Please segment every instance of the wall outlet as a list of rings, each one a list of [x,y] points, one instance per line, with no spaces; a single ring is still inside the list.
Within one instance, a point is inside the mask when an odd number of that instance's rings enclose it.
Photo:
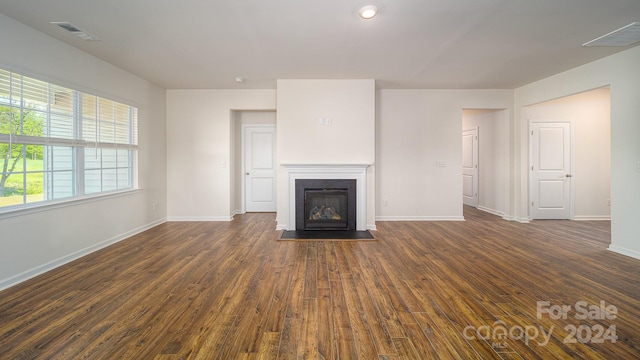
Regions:
[[[154,202],[152,206],[153,210],[153,211],[157,211],[158,209],[158,202]]]
[[[439,160],[437,161],[436,162],[436,167],[445,167],[447,166],[447,162],[443,160]]]
[[[383,206],[388,206],[388,200],[383,200]]]
[[[325,120],[324,118],[320,118],[319,121],[319,125],[324,125],[325,121]]]

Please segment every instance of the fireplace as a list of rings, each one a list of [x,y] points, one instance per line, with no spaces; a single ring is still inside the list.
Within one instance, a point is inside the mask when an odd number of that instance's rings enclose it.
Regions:
[[[352,231],[356,230],[356,179],[295,179],[295,200],[296,230],[345,230]]]
[[[300,221],[296,214],[296,198],[301,198],[296,193],[296,182],[299,180],[337,180],[342,179],[355,180],[356,184],[355,214],[356,232],[363,232],[368,229],[375,229],[375,223],[372,219],[370,225],[367,224],[368,215],[368,196],[374,196],[367,185],[367,170],[371,164],[363,163],[347,163],[343,164],[311,163],[282,163],[281,165],[285,171],[284,189],[283,194],[284,199],[278,203],[278,222],[277,229],[294,232],[303,232],[309,234],[323,233],[320,231],[297,231]],[[339,231],[331,231],[336,234]],[[354,232],[350,230],[347,232]]]

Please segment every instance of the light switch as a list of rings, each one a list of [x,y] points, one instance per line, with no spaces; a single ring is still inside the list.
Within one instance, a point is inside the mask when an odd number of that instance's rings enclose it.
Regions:
[[[319,125],[324,125],[324,121],[325,122],[324,118],[320,118],[319,121]]]
[[[439,160],[437,161],[436,162],[436,167],[445,167],[447,166],[447,162],[443,160]]]

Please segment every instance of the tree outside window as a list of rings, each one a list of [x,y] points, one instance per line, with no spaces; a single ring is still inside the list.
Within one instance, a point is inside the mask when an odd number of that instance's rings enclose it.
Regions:
[[[43,193],[42,179],[43,161],[43,146],[35,145],[28,145],[10,142],[11,143],[0,143],[0,198],[13,197],[20,197],[26,195],[37,195]],[[22,110],[5,106],[0,106],[0,134],[9,134],[10,138],[17,135],[32,136],[42,136],[43,130],[43,114],[34,110]]]

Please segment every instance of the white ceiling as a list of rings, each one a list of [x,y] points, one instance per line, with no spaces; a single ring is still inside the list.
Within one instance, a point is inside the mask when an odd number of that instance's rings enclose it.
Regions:
[[[514,88],[620,51],[626,47],[581,47],[584,43],[640,19],[640,0],[265,0],[0,0],[0,12],[108,62],[166,88],[276,88],[276,79],[319,78],[376,78],[378,88]],[[67,21],[100,38],[97,42],[83,41],[49,22]],[[359,7],[374,3],[381,11],[373,20],[361,20],[357,14]],[[246,78],[241,85],[233,81],[236,76]]]

